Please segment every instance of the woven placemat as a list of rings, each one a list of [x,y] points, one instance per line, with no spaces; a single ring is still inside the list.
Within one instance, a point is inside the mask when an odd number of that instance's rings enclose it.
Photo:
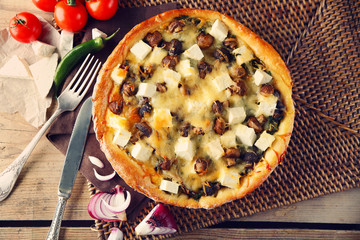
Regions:
[[[252,193],[241,199],[211,210],[197,209],[187,209],[169,206],[177,221],[179,228],[179,234],[210,226],[218,223],[308,199],[360,186],[360,98],[359,82],[360,78],[360,48],[359,39],[360,2],[356,0],[302,1],[298,0],[292,1],[281,0],[277,1],[244,0],[240,1],[210,1],[190,0],[188,1],[179,1],[180,7],[211,9],[226,13],[238,20],[273,45],[287,63],[294,82],[293,88],[296,107],[296,115],[293,135],[284,161],[261,186]],[[96,221],[92,229],[99,232],[99,239],[107,239],[110,227],[119,226],[124,233],[126,239],[141,238],[134,235],[134,228],[154,206],[155,202],[150,202],[148,206],[143,210],[135,222],[111,223]],[[133,7],[159,5],[170,1],[139,0],[139,1],[121,1],[121,7]],[[89,181],[89,192],[94,195],[98,190]],[[146,236],[142,239],[163,239],[170,236]]]

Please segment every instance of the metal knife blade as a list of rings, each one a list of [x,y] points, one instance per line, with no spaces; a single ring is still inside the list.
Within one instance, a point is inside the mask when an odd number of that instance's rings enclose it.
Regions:
[[[80,110],[75,123],[68,147],[60,181],[58,191],[58,196],[68,199],[70,196],[76,177],[82,158],[87,136],[90,123],[91,116],[92,110],[92,102],[90,97],[84,102]]]

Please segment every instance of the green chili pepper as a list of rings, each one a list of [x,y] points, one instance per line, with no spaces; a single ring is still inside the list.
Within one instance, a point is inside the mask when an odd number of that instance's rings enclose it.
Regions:
[[[107,38],[103,38],[99,37],[85,42],[78,45],[68,52],[60,62],[56,69],[54,79],[55,92],[58,93],[65,79],[68,75],[79,62],[86,57],[86,55],[90,53],[94,53],[104,48],[106,42],[113,38],[119,29],[117,31]]]

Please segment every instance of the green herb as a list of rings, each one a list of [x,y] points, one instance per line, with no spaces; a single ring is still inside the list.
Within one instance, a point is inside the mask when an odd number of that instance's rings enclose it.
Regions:
[[[277,119],[271,116],[268,119],[267,126],[268,124],[267,131],[269,134],[273,134],[278,131],[279,126],[280,122],[281,119]]]
[[[176,20],[184,20],[189,18],[189,16],[187,15],[180,15],[180,16],[173,18]]]

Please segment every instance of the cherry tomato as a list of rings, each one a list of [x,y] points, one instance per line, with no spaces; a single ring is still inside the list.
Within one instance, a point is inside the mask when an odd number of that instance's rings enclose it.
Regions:
[[[9,29],[10,33],[14,39],[20,42],[27,43],[35,41],[40,35],[42,30],[41,24],[38,18],[34,15],[30,13],[26,12],[22,12],[20,13],[19,13],[14,17],[10,20]]]
[[[58,1],[56,0],[32,0],[35,6],[40,9],[47,12],[54,12],[55,5],[56,5]]]
[[[116,0],[90,0],[86,1],[86,7],[89,14],[94,18],[98,20],[107,20],[113,17],[115,14],[118,8],[118,1]]]
[[[56,4],[54,13],[54,17],[56,22],[59,27],[63,29],[71,32],[75,32],[81,30],[86,24],[88,17],[88,15],[86,9],[83,4],[82,4],[78,1],[73,0],[69,0],[67,1],[61,1]]]

